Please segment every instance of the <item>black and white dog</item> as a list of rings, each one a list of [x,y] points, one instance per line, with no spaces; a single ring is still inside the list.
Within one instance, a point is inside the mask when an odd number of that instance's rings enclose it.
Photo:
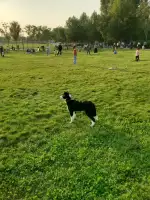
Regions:
[[[94,104],[90,101],[78,102],[80,101],[73,100],[71,94],[67,93],[69,92],[64,92],[64,94],[59,98],[66,100],[66,101],[68,108],[71,118],[70,124],[71,123],[72,123],[76,117],[76,111],[85,111],[86,115],[92,120],[91,128],[92,127],[94,126],[96,121],[98,120],[98,116],[96,114],[96,108]]]

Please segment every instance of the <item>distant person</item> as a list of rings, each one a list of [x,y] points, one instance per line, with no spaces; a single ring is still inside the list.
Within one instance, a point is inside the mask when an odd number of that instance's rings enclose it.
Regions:
[[[29,48],[27,48],[26,53],[28,54],[32,53],[31,52]]]
[[[75,45],[73,49],[74,61],[73,61],[75,65],[77,62],[77,52],[76,47]]]
[[[42,46],[40,47],[41,51],[45,52],[45,46]]]
[[[35,53],[35,49],[33,49],[35,48],[31,49],[31,53]]]
[[[117,43],[117,48],[121,47],[120,46],[120,42]]]
[[[56,44],[54,50],[54,55],[57,56],[58,54],[58,46]]]
[[[94,53],[98,53],[98,49],[96,43],[94,46]]]
[[[80,45],[78,48],[79,53],[80,52],[81,52],[82,49]]]
[[[47,46],[46,51],[48,57],[50,54],[50,46]]]
[[[2,46],[0,46],[0,53],[2,57],[1,51],[2,53]]]
[[[116,47],[116,43],[114,43],[113,46],[113,53],[115,51]]]
[[[115,46],[114,53],[115,54],[117,54],[117,48]]]
[[[87,47],[87,55],[90,55],[91,48],[89,44]]]
[[[62,55],[62,46],[63,45],[59,44],[58,49],[58,54],[56,55]]]
[[[0,53],[3,58],[4,56],[4,49],[2,45],[0,48]]]
[[[141,44],[142,43],[138,42],[137,47],[138,49],[141,48]]]
[[[40,52],[40,48],[38,46],[37,48],[37,52]]]
[[[12,44],[11,50],[12,48],[12,51],[15,51],[15,48]]]
[[[139,48],[137,48],[136,53],[136,57],[135,58],[137,62],[139,61],[140,51],[139,53]]]
[[[130,49],[133,49],[133,42],[131,42],[130,45]]]

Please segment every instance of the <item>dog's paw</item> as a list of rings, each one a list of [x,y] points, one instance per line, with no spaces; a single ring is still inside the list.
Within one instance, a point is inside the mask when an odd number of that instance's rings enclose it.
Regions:
[[[92,121],[92,125],[91,123],[90,127],[94,127],[95,123],[95,122]]]

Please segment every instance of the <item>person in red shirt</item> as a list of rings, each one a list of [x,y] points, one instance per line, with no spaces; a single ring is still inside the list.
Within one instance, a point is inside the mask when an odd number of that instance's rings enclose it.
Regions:
[[[77,60],[77,52],[76,47],[75,45],[73,49],[74,59],[74,64],[76,64]]]

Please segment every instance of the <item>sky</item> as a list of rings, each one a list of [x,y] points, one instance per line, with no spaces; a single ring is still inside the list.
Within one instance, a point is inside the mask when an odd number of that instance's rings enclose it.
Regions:
[[[4,22],[17,21],[23,26],[30,24],[38,26],[39,25],[45,25],[52,28],[59,26],[64,26],[66,21],[69,17],[74,15],[75,16],[79,17],[83,12],[85,12],[89,15],[91,15],[94,10],[98,12],[99,13],[100,4],[100,0],[0,0],[0,22]]]

